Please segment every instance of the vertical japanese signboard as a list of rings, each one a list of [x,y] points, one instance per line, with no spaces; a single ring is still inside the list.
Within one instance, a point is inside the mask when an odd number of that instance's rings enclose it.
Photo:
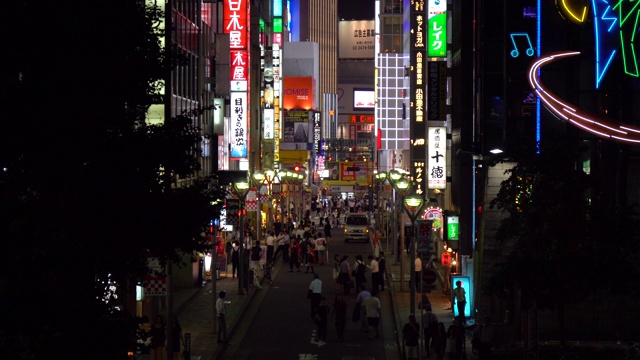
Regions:
[[[428,44],[427,51],[429,57],[446,57],[447,47],[447,1],[441,0],[428,0]]]
[[[230,109],[231,114],[230,115],[230,159],[238,159],[247,158],[248,153],[247,140],[247,120],[246,116],[247,112],[247,92],[231,92],[230,97],[231,104]]]
[[[427,61],[426,50],[426,23],[425,0],[412,0],[410,13],[411,35],[410,63],[412,71],[410,81],[411,86],[410,97],[410,131],[411,143],[410,147],[411,173],[416,185],[415,192],[420,195],[425,193],[426,188],[426,184],[424,175],[426,162],[426,127],[425,110],[426,88],[426,65]]]
[[[230,97],[231,101],[230,114],[230,131],[229,135],[230,143],[230,159],[236,160],[248,158],[248,125],[249,118],[247,102],[248,100],[247,86],[249,79],[249,70],[248,35],[249,29],[248,0],[224,0],[224,6],[223,19],[224,33],[229,35],[230,57]]]
[[[446,140],[446,127],[429,127],[428,136],[428,147],[429,151],[428,158],[428,189],[445,189],[446,187]]]

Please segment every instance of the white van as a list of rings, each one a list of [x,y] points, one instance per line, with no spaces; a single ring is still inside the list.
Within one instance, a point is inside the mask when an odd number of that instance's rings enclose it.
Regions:
[[[345,217],[344,234],[344,239],[347,244],[351,240],[362,240],[366,242],[370,241],[371,234],[371,230],[368,216],[365,214],[354,213],[350,213]]]

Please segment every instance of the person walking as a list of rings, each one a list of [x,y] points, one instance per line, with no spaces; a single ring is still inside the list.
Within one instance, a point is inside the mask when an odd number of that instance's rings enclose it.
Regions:
[[[335,290],[339,291],[341,290],[340,279],[340,256],[337,254],[334,255],[333,268],[334,289]]]
[[[407,360],[414,359],[418,359],[418,349],[420,333],[420,325],[416,322],[416,318],[414,314],[410,314],[409,317],[409,322],[404,325],[402,332],[403,336],[404,356]]]
[[[325,264],[325,260],[327,251],[327,241],[322,232],[318,232],[317,236],[318,236],[315,241],[315,247],[317,258],[318,263],[321,267]]]
[[[318,306],[319,306],[322,295],[322,282],[319,278],[319,274],[314,273],[314,279],[310,282],[308,290],[310,294],[310,307],[311,305],[310,319],[313,320],[316,314]]]
[[[453,296],[453,301],[455,305],[457,305],[458,314],[458,318],[460,319],[462,325],[464,325],[465,321],[466,294],[466,290],[462,287],[462,283],[459,279],[456,283],[456,288],[452,290]]]
[[[444,323],[438,322],[435,334],[433,341],[434,345],[434,352],[436,360],[443,360],[445,355],[447,343],[447,334]]]
[[[367,322],[368,326],[369,334],[369,339],[373,339],[373,334],[375,331],[375,337],[379,339],[379,324],[381,316],[381,304],[379,298],[374,294],[373,294],[365,300],[364,305]]]
[[[413,280],[414,280],[412,285],[410,286],[414,286],[415,290],[419,292],[419,285],[421,281],[421,276],[422,262],[420,256],[420,254],[417,254],[415,260],[414,259],[415,265],[414,276]]]
[[[281,232],[281,233],[277,235],[275,241],[277,246],[272,260],[273,262],[277,261],[278,256],[281,252],[283,254],[283,258],[282,262],[285,263],[287,249],[285,245],[285,236],[284,232]]]
[[[239,265],[239,246],[237,242],[233,242],[231,253],[232,272],[232,276],[234,279],[237,275],[237,273]]]
[[[485,316],[483,324],[482,322],[473,332],[472,345],[475,350],[477,350],[479,360],[486,360],[492,358],[492,346],[494,331],[493,327],[491,324],[489,316]]]
[[[271,264],[274,260],[275,240],[276,242],[275,233],[272,231],[270,231],[266,239],[266,261]]]
[[[367,322],[366,316],[365,303],[368,298],[371,297],[371,293],[367,290],[363,283],[358,289],[359,291],[356,297],[356,303],[358,308],[359,306],[360,313],[357,317],[360,321],[360,331],[367,333],[369,330],[369,326]]]
[[[372,295],[376,295],[379,290],[380,277],[379,264],[377,260],[372,256],[374,255],[369,255],[368,257],[369,263],[370,264],[366,266],[370,269],[371,273],[371,283],[372,289],[371,291]]]
[[[317,341],[321,341],[326,342],[327,338],[327,328],[329,315],[330,311],[329,306],[325,303],[327,303],[326,297],[321,297],[319,304],[316,309],[315,320],[314,320],[316,324],[317,328]]]
[[[217,342],[221,344],[229,344],[227,336],[226,319],[226,306],[225,304],[226,292],[223,290],[219,292],[219,297],[216,301],[217,326]]]
[[[357,255],[356,258],[356,262],[355,260],[353,274],[355,278],[356,289],[358,289],[359,290],[361,286],[365,286],[366,280],[366,265],[364,264],[362,255]]]
[[[344,295],[349,295],[350,290],[351,286],[351,275],[350,266],[348,262],[348,255],[344,255],[340,264],[340,272],[341,282],[343,289]]]
[[[379,275],[380,273],[379,281],[380,291],[384,291],[384,286],[386,270],[386,261],[384,257],[384,252],[380,251],[379,256],[377,260],[379,265]]]
[[[160,315],[155,316],[155,321],[151,329],[151,345],[153,357],[154,360],[162,360],[165,347],[166,343],[166,328],[163,317]]]
[[[331,230],[332,226],[329,218],[325,219],[325,224],[323,229],[324,231],[324,235],[326,239],[330,240],[332,239]]]
[[[172,360],[178,360],[178,357],[184,345],[184,340],[181,326],[177,317],[176,314],[173,314],[172,319],[172,334],[171,332],[172,338],[171,340],[172,344]]]
[[[348,306],[342,294],[338,293],[336,296],[333,304],[332,317],[334,320],[336,329],[337,337],[337,342],[344,342],[344,334],[346,326],[347,318],[347,310]]]
[[[289,272],[293,272],[293,268],[295,264],[297,270],[297,272],[300,272],[300,265],[299,260],[300,246],[298,242],[300,238],[296,238],[291,241],[289,248],[289,265],[290,269]]]
[[[435,339],[437,332],[438,320],[436,314],[432,312],[431,304],[423,302],[424,305],[420,307],[422,311],[422,322],[424,337],[424,345],[425,351],[428,358],[430,356],[431,352],[435,347]]]

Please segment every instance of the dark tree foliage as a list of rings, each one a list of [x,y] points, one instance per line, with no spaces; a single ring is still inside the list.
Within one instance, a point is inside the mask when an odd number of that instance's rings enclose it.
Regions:
[[[513,159],[518,164],[509,171],[509,176],[501,185],[501,189],[490,205],[508,213],[508,217],[503,220],[497,235],[498,241],[515,243],[513,252],[505,255],[505,260],[489,281],[495,293],[517,286],[522,292],[522,305],[527,308],[535,301],[538,308],[554,309],[559,313],[559,328],[564,329],[563,311],[567,305],[578,303],[599,291],[615,294],[633,295],[638,293],[638,280],[639,268],[637,264],[639,246],[638,217],[634,209],[613,207],[602,204],[594,204],[589,195],[593,184],[592,176],[583,173],[581,160],[585,150],[576,139],[569,138],[547,139],[540,154],[516,154]]]
[[[225,196],[223,191],[211,185],[213,178],[198,178],[201,136],[189,114],[168,120],[162,126],[140,126],[160,79],[167,71],[170,57],[161,49],[156,19],[163,14],[159,9],[140,7],[144,2],[131,0],[46,2],[25,0],[4,2],[0,22],[5,37],[0,87],[0,258],[0,310],[0,359],[57,359],[62,358],[119,359],[134,347],[136,320],[125,312],[119,311],[102,301],[103,289],[96,281],[111,278],[125,289],[146,274],[146,258],[153,255],[165,260],[178,260],[182,254],[204,249],[199,232],[217,210],[209,204]],[[178,186],[178,179],[190,180]]]

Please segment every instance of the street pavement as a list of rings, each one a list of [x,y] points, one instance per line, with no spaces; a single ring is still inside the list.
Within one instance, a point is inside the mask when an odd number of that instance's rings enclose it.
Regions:
[[[264,354],[283,354],[272,358],[291,359],[401,359],[402,326],[408,321],[410,310],[410,295],[407,274],[402,292],[400,282],[401,264],[394,261],[394,255],[386,254],[387,269],[385,291],[380,293],[383,314],[381,339],[368,340],[365,334],[359,332],[355,325],[348,321],[345,342],[336,348],[333,324],[329,323],[327,345],[314,344],[315,327],[309,318],[309,303],[306,297],[306,289],[313,277],[309,274],[288,272],[289,268],[278,259],[272,272],[273,284],[262,282],[263,290],[252,286],[246,294],[238,296],[238,280],[223,272],[215,284],[215,293],[211,282],[207,282],[204,287],[176,289],[173,295],[174,306],[184,334],[189,334],[191,339],[191,360],[243,359],[264,358]],[[213,326],[214,303],[220,290],[227,291],[227,329],[230,345],[217,344]],[[439,321],[444,323],[446,329],[454,322],[449,297],[442,293],[441,285],[437,285],[436,289],[426,294]],[[374,251],[371,244],[343,244],[342,237],[338,235],[329,243],[330,257],[336,252],[350,255],[350,262],[354,261],[354,253],[362,254],[365,258]],[[323,292],[331,308],[335,294],[331,278],[332,259],[326,265],[314,267],[323,281]],[[280,345],[286,345],[288,337],[299,337],[303,334],[305,341],[299,346],[287,346],[291,349],[284,350]],[[468,328],[466,345],[467,359],[472,359],[471,346],[471,330]],[[350,317],[356,295],[352,295],[347,298]],[[410,263],[407,255],[404,264],[408,275]],[[150,359],[149,355],[141,355],[138,359]],[[419,293],[416,297],[416,307],[420,300]]]

